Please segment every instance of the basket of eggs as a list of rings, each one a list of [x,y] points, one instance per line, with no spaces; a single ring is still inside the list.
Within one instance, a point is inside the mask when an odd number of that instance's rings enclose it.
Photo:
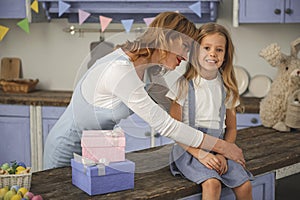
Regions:
[[[14,185],[18,185],[21,187],[27,188],[29,191],[31,186],[31,181],[32,173],[30,172],[30,168],[26,166],[23,162],[12,161],[9,165],[9,163],[4,163],[1,165],[0,174],[0,188],[6,187],[6,186],[10,187]]]

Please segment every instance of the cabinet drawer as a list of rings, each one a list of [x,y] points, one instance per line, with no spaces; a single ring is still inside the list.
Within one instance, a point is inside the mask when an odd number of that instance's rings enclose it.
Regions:
[[[42,109],[42,116],[44,120],[44,118],[49,119],[56,119],[56,120],[62,115],[66,108],[67,107],[61,107],[47,106],[43,106]]]
[[[7,116],[11,117],[15,116],[22,117],[29,117],[30,115],[30,106],[20,105],[7,105],[4,104],[0,105],[0,116]]]
[[[242,113],[244,114],[237,113],[237,125],[238,129],[243,128],[254,126],[258,126],[262,124],[260,118],[259,114],[257,113]]]

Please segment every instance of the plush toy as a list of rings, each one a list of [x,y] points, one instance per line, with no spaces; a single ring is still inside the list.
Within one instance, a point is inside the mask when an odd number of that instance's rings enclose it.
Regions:
[[[280,48],[277,43],[272,44],[261,50],[259,55],[263,58],[272,66],[278,68],[277,74],[275,78],[272,83],[271,88],[266,97],[261,100],[260,105],[260,116],[262,123],[265,127],[270,127],[275,129],[279,131],[290,131],[290,128],[294,128],[286,125],[285,120],[286,120],[287,102],[288,97],[292,95],[297,89],[300,89],[300,60],[298,57],[298,53],[300,49],[300,37],[291,43],[291,55],[286,55],[281,52]],[[300,115],[297,116],[300,118]]]

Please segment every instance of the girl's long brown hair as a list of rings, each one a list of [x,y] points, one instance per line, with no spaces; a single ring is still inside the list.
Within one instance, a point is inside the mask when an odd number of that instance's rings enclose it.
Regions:
[[[230,96],[232,96],[232,105],[233,107],[238,100],[239,102],[239,95],[236,77],[235,76],[233,64],[234,46],[229,33],[226,28],[219,24],[213,23],[206,23],[199,28],[198,35],[195,40],[196,40],[196,44],[194,45],[190,54],[191,59],[187,66],[187,70],[183,76],[180,81],[180,88],[181,94],[180,92],[178,98],[182,98],[182,94],[184,97],[187,93],[188,82],[199,75],[199,67],[200,65],[198,59],[200,49],[199,46],[201,43],[203,38],[209,35],[217,33],[225,37],[226,41],[226,49],[224,61],[220,69],[219,69],[223,79],[224,84],[227,90],[226,98],[226,102],[228,101]]]

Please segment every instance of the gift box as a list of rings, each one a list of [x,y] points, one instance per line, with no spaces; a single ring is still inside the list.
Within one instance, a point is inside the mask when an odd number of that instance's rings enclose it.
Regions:
[[[118,128],[114,130],[84,130],[83,133],[81,141],[82,151],[82,156],[88,158],[97,162],[100,160],[104,160],[107,162],[113,162],[124,161],[125,159],[125,136],[123,130],[119,128]]]
[[[99,163],[97,165],[89,166],[83,164],[72,159],[71,161],[72,171],[72,183],[76,186],[90,195],[104,194],[114,192],[131,189],[135,188],[134,187],[134,176],[135,164],[131,161],[127,160],[119,162],[113,162],[108,165],[106,165]]]

